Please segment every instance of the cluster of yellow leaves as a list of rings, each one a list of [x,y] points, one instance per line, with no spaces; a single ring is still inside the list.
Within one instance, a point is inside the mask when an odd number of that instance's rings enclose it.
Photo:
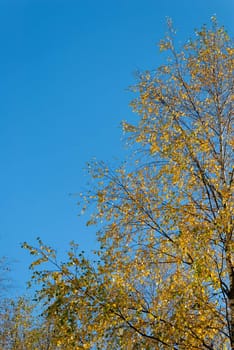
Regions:
[[[53,327],[51,321],[48,321],[39,316],[35,309],[36,307],[29,298],[20,297],[17,299],[6,299],[2,298],[0,302],[0,348],[6,350],[57,350],[56,346],[52,342]]]

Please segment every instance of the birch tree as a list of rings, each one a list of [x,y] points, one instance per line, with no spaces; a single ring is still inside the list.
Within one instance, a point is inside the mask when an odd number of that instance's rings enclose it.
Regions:
[[[72,246],[67,262],[60,264],[56,262],[56,254],[52,249],[39,242],[39,247],[25,246],[36,256],[32,266],[35,270],[34,279],[43,284],[37,297],[45,301],[45,314],[57,321],[57,344],[72,342],[73,349],[210,349],[234,349],[234,248],[233,225],[233,152],[234,52],[233,43],[223,27],[213,17],[211,27],[204,26],[178,51],[175,44],[175,33],[170,23],[168,35],[160,42],[160,49],[169,53],[165,64],[153,71],[140,73],[134,89],[136,98],[132,102],[133,111],[138,115],[134,123],[123,122],[123,128],[128,140],[131,159],[117,169],[113,169],[102,163],[91,164],[90,172],[97,182],[83,198],[85,206],[90,204],[95,207],[88,224],[98,225],[97,237],[101,248],[96,252],[98,261],[93,264],[81,254],[76,255]],[[52,263],[50,270],[37,270],[37,265],[47,261]]]

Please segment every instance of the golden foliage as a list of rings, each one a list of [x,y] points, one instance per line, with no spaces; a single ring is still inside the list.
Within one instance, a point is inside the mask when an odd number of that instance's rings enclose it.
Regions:
[[[45,303],[45,315],[55,323],[56,334],[54,341],[64,349],[177,349],[181,350],[196,349],[234,349],[234,255],[233,220],[233,151],[234,51],[232,42],[223,28],[218,26],[216,20],[212,18],[212,29],[204,27],[196,33],[195,39],[188,41],[180,52],[176,51],[174,43],[174,31],[169,24],[170,33],[160,44],[161,50],[170,50],[168,63],[151,73],[140,74],[135,90],[138,96],[132,103],[133,110],[141,116],[137,124],[123,123],[124,131],[128,133],[136,163],[134,167],[128,163],[116,170],[112,170],[102,163],[93,164],[91,175],[97,179],[97,187],[92,188],[85,198],[85,207],[96,202],[96,210],[88,224],[103,222],[97,234],[101,247],[97,254],[99,261],[93,265],[82,254],[76,255],[76,246],[72,245],[67,264],[57,264],[51,249],[42,245],[40,249],[27,246],[31,252],[36,252],[38,259],[34,263],[34,267],[44,261],[53,261],[56,271],[35,271],[33,278],[43,285],[38,295]]]

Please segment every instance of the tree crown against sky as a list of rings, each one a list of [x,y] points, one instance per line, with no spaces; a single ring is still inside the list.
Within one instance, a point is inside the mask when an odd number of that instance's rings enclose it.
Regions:
[[[233,43],[223,27],[213,17],[211,28],[204,26],[177,52],[174,42],[175,31],[169,21],[168,34],[160,44],[160,48],[170,52],[166,64],[155,70],[139,74],[138,81],[134,89],[137,98],[132,102],[133,109],[139,116],[138,123],[123,122],[123,129],[128,134],[135,164],[130,166],[128,162],[114,170],[102,163],[91,164],[90,173],[95,180],[92,187],[83,198],[85,205],[95,204],[94,212],[88,224],[97,224],[100,228],[97,235],[101,248],[96,252],[98,262],[93,263],[82,254],[76,254],[77,247],[73,243],[68,254],[68,262],[57,263],[55,251],[39,241],[39,248],[24,244],[35,257],[33,279],[41,285],[37,297],[45,302],[44,314],[52,320],[55,330],[54,343],[65,348],[86,349],[234,349],[234,255],[233,218],[233,150],[234,52]],[[53,264],[51,269],[36,268],[44,262]]]

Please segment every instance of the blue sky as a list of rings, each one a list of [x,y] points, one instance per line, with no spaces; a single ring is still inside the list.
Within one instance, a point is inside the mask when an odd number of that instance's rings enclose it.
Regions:
[[[128,105],[133,96],[127,90],[129,86],[134,83],[134,71],[154,68],[162,62],[162,57],[159,53],[156,44],[163,36],[166,29],[166,16],[172,17],[178,33],[178,39],[182,41],[191,36],[194,29],[209,21],[211,16],[216,14],[220,23],[224,25],[233,37],[234,0],[198,0],[194,1],[170,0],[98,0],[0,0],[0,160],[1,164],[0,179],[0,256],[8,256],[12,270],[13,293],[18,294],[23,293],[25,281],[29,278],[28,266],[30,259],[27,253],[19,247],[24,240],[34,244],[37,235],[63,253],[67,249],[69,241],[74,240],[86,251],[95,248],[94,229],[85,228],[85,217],[78,218],[79,209],[76,204],[78,198],[75,194],[83,191],[87,181],[84,170],[86,162],[94,157],[105,160],[113,160],[115,156],[122,158],[124,153],[121,141],[120,121],[134,118]]]

